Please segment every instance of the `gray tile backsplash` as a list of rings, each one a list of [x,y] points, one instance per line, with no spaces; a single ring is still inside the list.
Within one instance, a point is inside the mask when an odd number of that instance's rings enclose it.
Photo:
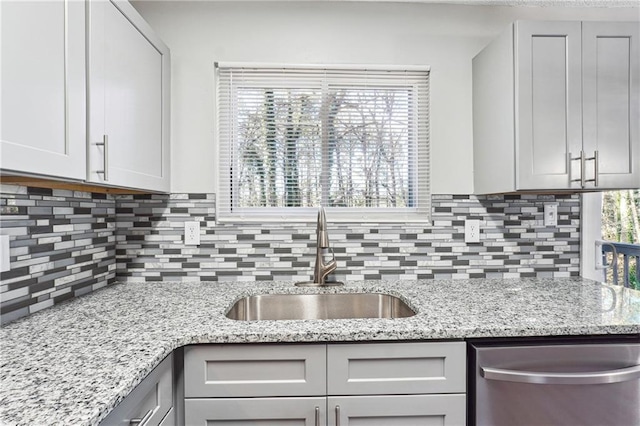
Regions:
[[[546,196],[528,195],[512,195],[483,197],[462,195],[437,195],[432,197],[434,226],[390,224],[375,225],[329,224],[329,237],[338,262],[336,278],[340,280],[387,279],[493,278],[512,277],[566,277],[579,275],[579,221],[580,201],[577,195]],[[118,276],[131,281],[220,280],[308,280],[312,271],[315,253],[315,225],[283,224],[241,225],[219,224],[215,222],[215,194],[175,194],[171,196],[118,196],[117,201],[118,234],[117,239]],[[200,221],[202,230],[200,246],[183,246],[184,221]],[[464,242],[464,219],[480,219],[482,238],[480,243],[468,244]],[[544,227],[543,222],[543,206],[545,202],[558,202],[559,219],[557,227]]]
[[[115,199],[110,195],[3,185],[0,200],[0,233],[10,236],[10,250],[11,270],[0,273],[0,310],[2,324],[77,296],[87,293],[115,282],[116,272],[116,236]]]
[[[0,233],[10,235],[12,269],[0,275],[0,287],[2,324],[52,305],[119,281],[203,281],[308,280],[312,273],[315,251],[315,225],[272,224],[254,225],[235,225],[215,223],[215,194],[129,195],[119,196],[3,185],[0,200]],[[432,226],[391,224],[369,225],[329,224],[329,235],[338,263],[336,278],[340,280],[385,279],[434,279],[488,277],[565,277],[579,275],[579,222],[580,200],[578,195],[512,195],[498,196],[434,195],[433,202]],[[202,233],[200,246],[184,246],[183,241],[184,221],[200,221]],[[464,219],[481,220],[481,243],[469,244],[464,243]],[[543,226],[543,206],[545,202],[558,202],[558,227]]]

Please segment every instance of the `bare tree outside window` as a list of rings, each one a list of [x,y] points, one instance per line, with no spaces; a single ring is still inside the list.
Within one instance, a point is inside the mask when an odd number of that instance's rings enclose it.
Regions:
[[[321,166],[320,159],[314,146],[320,135],[319,105],[314,105],[309,99],[318,97],[317,93],[302,90],[286,89],[251,89],[241,89],[238,94],[238,112],[237,177],[235,192],[237,198],[236,205],[240,207],[303,207],[312,206],[319,197],[319,181],[318,176]],[[262,99],[261,103],[254,100]]]
[[[325,93],[296,89],[239,89],[237,106],[238,170],[236,201],[238,207],[312,207],[322,205],[330,207],[411,207],[412,183],[409,174],[410,153],[409,136],[411,126],[410,89],[368,88],[332,88]]]
[[[413,221],[424,222],[430,219],[429,140],[429,70],[423,67],[395,69],[342,67],[255,65],[217,65],[217,97],[219,157],[218,217],[227,221],[273,221],[292,218],[296,222],[308,222],[317,206],[327,207],[340,221]]]

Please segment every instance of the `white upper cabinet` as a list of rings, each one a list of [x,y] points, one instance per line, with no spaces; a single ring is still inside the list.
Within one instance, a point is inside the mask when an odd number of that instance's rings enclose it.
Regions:
[[[164,192],[169,192],[169,115],[170,61],[169,50],[128,2],[112,0],[98,0],[89,2],[88,48],[89,96],[89,182]]]
[[[169,192],[169,123],[170,63],[169,50],[128,2],[120,0],[48,0],[44,1],[0,1],[1,35],[1,76],[0,167],[3,172],[88,181],[98,184],[164,192]]]
[[[82,180],[86,178],[85,39],[85,3],[77,1],[50,0],[46,1],[0,1],[1,67],[0,168],[4,171],[44,175],[61,178]]]
[[[622,23],[582,22],[583,100],[583,148],[586,156],[597,155],[597,161],[587,165],[586,174],[588,179],[597,179],[597,187],[608,188],[640,188],[640,23]]]
[[[638,131],[640,116],[640,68],[639,23],[601,22],[538,22],[520,21],[515,23],[473,59],[474,173],[475,193],[495,193],[528,190],[602,190],[640,187],[640,141]]]
[[[516,75],[516,139],[517,168],[516,183],[518,189],[540,189],[576,187],[576,183],[570,184],[572,164],[567,160],[571,156],[577,156],[582,149],[581,88],[581,22],[517,22],[516,27],[515,71]]]

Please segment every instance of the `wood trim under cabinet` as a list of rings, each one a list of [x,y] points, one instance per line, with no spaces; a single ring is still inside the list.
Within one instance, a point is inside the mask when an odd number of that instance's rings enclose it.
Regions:
[[[84,182],[72,182],[30,177],[0,175],[0,184],[7,184],[50,189],[59,189],[95,193],[112,194],[116,195],[129,194],[133,195],[138,194],[149,194],[155,192],[149,191],[145,191],[123,188],[107,187],[83,183]]]

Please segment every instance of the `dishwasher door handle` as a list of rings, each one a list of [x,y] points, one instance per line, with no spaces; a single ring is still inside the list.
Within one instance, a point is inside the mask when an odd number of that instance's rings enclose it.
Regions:
[[[485,367],[480,367],[480,373],[482,377],[488,380],[504,381],[535,384],[568,385],[581,385],[604,384],[616,383],[640,379],[640,365],[630,366],[632,367],[602,371],[571,373],[541,372],[514,370]]]

